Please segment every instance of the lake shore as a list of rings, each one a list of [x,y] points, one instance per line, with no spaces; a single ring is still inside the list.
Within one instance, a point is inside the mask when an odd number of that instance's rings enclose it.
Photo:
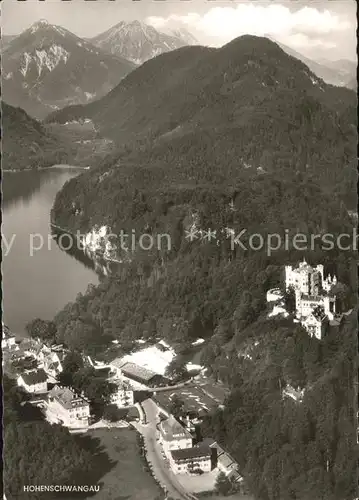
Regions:
[[[37,317],[50,320],[69,302],[74,300],[79,292],[83,293],[89,284],[98,284],[99,276],[90,260],[64,252],[53,238],[49,224],[51,211],[55,197],[65,182],[81,174],[83,170],[76,167],[61,166],[52,168],[12,173],[3,172],[2,184],[3,204],[3,222],[2,229],[4,240],[8,242],[7,253],[3,255],[3,287],[6,291],[3,298],[4,321],[19,338],[27,337],[25,327],[27,323]]]

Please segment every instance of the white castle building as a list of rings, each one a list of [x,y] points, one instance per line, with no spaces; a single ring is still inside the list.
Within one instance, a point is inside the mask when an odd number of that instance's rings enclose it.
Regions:
[[[324,275],[324,265],[319,265],[315,267],[310,266],[304,259],[296,269],[291,266],[285,266],[285,271],[286,289],[292,288],[300,290],[301,293],[309,295],[314,295],[319,294],[320,291],[329,292],[333,286],[337,284],[337,280],[336,276],[331,277],[329,274],[325,280]]]
[[[315,267],[310,266],[304,259],[297,267],[285,266],[285,286],[287,291],[294,290],[295,298],[296,316],[302,325],[308,332],[311,335],[321,339],[326,324],[329,320],[333,320],[336,313],[336,297],[327,293],[337,284],[336,276],[324,278],[324,268],[322,264]]]

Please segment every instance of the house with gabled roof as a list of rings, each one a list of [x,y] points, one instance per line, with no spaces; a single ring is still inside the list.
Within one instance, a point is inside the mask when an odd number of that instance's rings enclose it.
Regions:
[[[192,448],[193,439],[191,433],[186,429],[170,414],[170,417],[162,421],[159,426],[159,441],[163,448],[165,455],[169,456],[171,451],[181,449]]]
[[[64,426],[76,428],[88,426],[90,413],[90,408],[89,401],[83,394],[79,395],[74,390],[67,387],[56,386],[48,393],[48,410],[58,418]]]
[[[46,372],[47,373],[53,377],[57,377],[62,371],[63,370],[59,355],[59,354],[50,350],[43,350],[42,353],[42,360],[41,365]]]
[[[214,455],[213,458],[219,470],[225,473],[227,477],[231,477],[238,474],[238,464],[231,455],[224,450],[216,441],[211,442],[213,443],[209,443],[209,447],[213,450]]]
[[[324,336],[327,328],[328,328],[329,320],[327,316],[320,306],[311,312],[307,317],[302,320],[302,326],[306,329],[310,336],[315,336],[319,341]]]
[[[174,473],[178,474],[185,473],[192,473],[198,470],[205,472],[210,472],[212,468],[212,452],[209,446],[204,446],[202,445],[189,448],[181,449],[177,449],[170,452],[169,457],[170,466]]]
[[[39,370],[34,370],[22,373],[18,378],[17,383],[19,386],[24,388],[27,392],[32,393],[42,393],[47,392],[47,383],[48,377],[43,369],[37,369]]]
[[[15,335],[13,335],[8,327],[2,323],[2,343],[1,345],[2,349],[10,349],[15,348],[17,347]]]

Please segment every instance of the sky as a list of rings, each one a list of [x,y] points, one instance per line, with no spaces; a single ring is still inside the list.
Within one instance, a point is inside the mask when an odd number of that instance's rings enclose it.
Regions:
[[[99,0],[95,1],[75,0],[68,1],[56,0],[28,0],[24,1],[2,0],[2,33],[7,34],[18,34],[40,19],[45,19],[50,23],[62,26],[81,37],[92,37],[104,31],[122,20],[129,21],[136,19],[147,23],[162,31],[185,27],[195,36],[201,45],[221,46],[236,37],[245,34],[268,35],[309,57],[316,60],[327,59],[331,60],[344,59],[356,60],[356,2],[352,0],[288,0],[284,1],[266,0],[241,1],[207,0]]]

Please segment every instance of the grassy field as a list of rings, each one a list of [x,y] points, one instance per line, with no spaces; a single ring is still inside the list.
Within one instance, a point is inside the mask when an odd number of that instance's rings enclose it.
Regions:
[[[100,491],[93,496],[89,497],[92,500],[151,500],[162,494],[162,491],[156,483],[146,468],[146,464],[139,451],[136,431],[127,429],[113,429],[96,429],[88,433],[91,437],[99,439],[101,446],[108,456],[112,464],[111,468],[100,480],[101,487]]]
[[[140,453],[136,431],[127,429],[121,429],[113,428],[111,429],[95,429],[87,433],[87,436],[98,442],[100,453],[99,455],[106,454],[103,458],[104,464],[103,468],[104,472],[99,481],[93,482],[101,485],[100,491],[94,495],[88,497],[88,500],[154,500],[158,497],[163,499],[163,493],[160,487],[155,482],[147,468],[144,460]],[[215,495],[200,499],[207,500],[255,500],[247,495],[236,494],[230,496],[224,497],[220,495]],[[91,484],[87,480],[84,484]]]

